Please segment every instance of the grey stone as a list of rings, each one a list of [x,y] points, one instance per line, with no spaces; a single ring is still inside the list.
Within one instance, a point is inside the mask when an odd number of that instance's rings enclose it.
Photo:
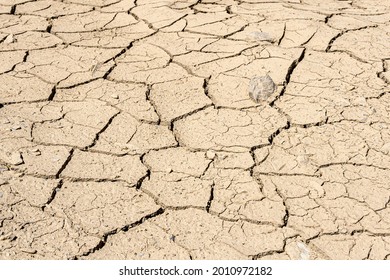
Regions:
[[[250,98],[256,102],[259,103],[259,102],[267,100],[268,97],[272,95],[272,93],[276,90],[276,86],[271,77],[268,74],[264,76],[256,76],[251,79],[249,83],[248,89]]]

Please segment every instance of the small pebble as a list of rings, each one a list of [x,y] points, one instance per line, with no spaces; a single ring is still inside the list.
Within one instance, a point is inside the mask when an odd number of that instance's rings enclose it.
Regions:
[[[381,150],[387,153],[388,154],[390,154],[390,143],[388,143],[384,144],[381,148]]]
[[[211,160],[212,159],[214,159],[216,155],[216,153],[214,151],[210,150],[209,149],[206,153],[206,157]]]
[[[27,151],[31,152],[29,153],[34,155],[36,156],[40,156],[41,155],[41,151],[36,147],[35,147],[33,148],[32,148]]]
[[[113,94],[110,96],[114,99],[119,99],[119,96],[117,94]]]
[[[365,106],[367,103],[366,99],[363,97],[358,97],[352,101],[353,106],[354,105],[361,106]]]
[[[310,257],[310,251],[308,247],[303,243],[301,242],[297,242],[297,246],[300,252],[300,258],[303,260],[308,260]]]
[[[344,234],[348,233],[348,230],[346,228],[342,228],[338,231],[343,234]]]
[[[4,41],[5,44],[10,44],[16,42],[16,40],[13,35],[14,34],[9,34]]]
[[[304,164],[308,163],[308,159],[307,155],[300,155],[296,157],[298,158],[297,159],[298,163],[303,164]]]
[[[20,165],[24,163],[23,159],[20,152],[13,152],[9,157],[10,164],[15,165]]]
[[[340,98],[336,98],[334,101],[334,102],[337,106],[346,107],[350,106],[351,105],[350,101],[346,100],[348,99]]]

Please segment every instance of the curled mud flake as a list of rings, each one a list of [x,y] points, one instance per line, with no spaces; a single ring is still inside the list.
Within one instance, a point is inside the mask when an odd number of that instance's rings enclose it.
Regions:
[[[268,97],[276,90],[276,86],[271,77],[268,74],[264,76],[256,76],[251,79],[249,83],[248,89],[250,98],[256,102],[259,103],[259,102],[267,100]]]
[[[248,39],[252,41],[264,41],[271,42],[271,43],[275,41],[269,33],[257,31],[256,31],[249,33],[247,36]]]
[[[36,254],[37,252],[37,250],[29,248],[21,248],[21,251],[28,254]]]
[[[19,125],[15,125],[17,126],[14,126],[9,130],[13,131],[20,130],[22,127]]]
[[[10,241],[15,239],[15,235],[14,234],[10,232],[11,233],[6,233],[5,235],[4,231],[0,236],[0,241],[9,240],[10,240]]]

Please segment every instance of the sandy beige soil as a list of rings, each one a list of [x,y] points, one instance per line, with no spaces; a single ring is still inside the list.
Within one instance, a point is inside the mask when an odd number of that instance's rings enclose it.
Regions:
[[[381,0],[109,0],[1,0],[0,5],[0,259],[390,259],[390,2]],[[276,90],[267,100],[256,103],[249,97],[248,88],[251,78],[267,74],[273,79]]]

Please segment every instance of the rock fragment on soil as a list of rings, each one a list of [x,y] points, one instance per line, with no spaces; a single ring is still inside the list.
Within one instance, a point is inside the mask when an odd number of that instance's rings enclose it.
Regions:
[[[216,155],[216,153],[214,151],[210,150],[206,152],[206,157],[211,160],[212,159],[214,159]]]
[[[250,98],[254,101],[258,103],[262,101],[266,101],[272,94],[275,90],[276,86],[271,77],[267,74],[264,76],[256,76],[251,79],[249,83],[248,89]]]
[[[249,33],[247,37],[251,40],[254,41],[261,41],[274,42],[274,38],[272,38],[272,37],[269,33],[257,31],[256,31]]]
[[[14,34],[9,34],[4,41],[5,44],[10,44],[16,42],[16,40],[13,35]]]
[[[22,156],[20,152],[12,152],[9,156],[9,163],[13,165],[20,165],[24,163]]]

